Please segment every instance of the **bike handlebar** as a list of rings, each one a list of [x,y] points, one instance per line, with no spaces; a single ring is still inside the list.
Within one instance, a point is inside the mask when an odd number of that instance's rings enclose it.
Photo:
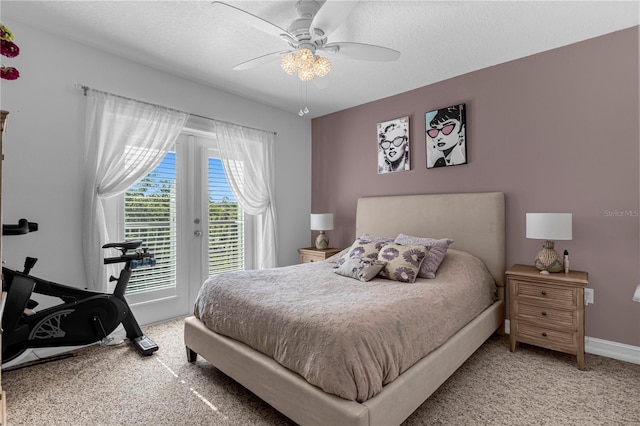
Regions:
[[[153,262],[146,259],[154,259],[154,255],[152,253],[144,252],[127,253],[117,257],[104,258],[104,264],[111,264],[125,262],[131,262],[132,264],[136,263],[136,266],[149,265]],[[138,261],[140,262],[133,262]]]
[[[30,232],[34,232],[38,230],[38,223],[30,222],[26,219],[22,218],[23,219],[19,219],[18,224],[2,224],[2,235],[21,235],[26,234]]]

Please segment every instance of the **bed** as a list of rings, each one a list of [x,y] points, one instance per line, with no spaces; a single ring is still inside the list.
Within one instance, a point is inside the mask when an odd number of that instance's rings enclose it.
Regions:
[[[487,193],[443,194],[372,197],[360,198],[357,203],[356,222],[356,236],[365,234],[392,238],[401,233],[434,238],[450,238],[455,241],[450,247],[452,253],[465,253],[481,260],[495,282],[497,290],[495,300],[439,346],[387,383],[371,397],[344,398],[325,391],[270,357],[240,341],[212,331],[206,324],[194,315],[185,320],[184,338],[189,361],[195,361],[198,354],[278,410],[299,424],[326,425],[387,425],[400,424],[436,390],[490,336],[504,325],[505,222],[504,215],[504,194],[497,192]],[[314,265],[313,268],[324,268],[326,265]]]

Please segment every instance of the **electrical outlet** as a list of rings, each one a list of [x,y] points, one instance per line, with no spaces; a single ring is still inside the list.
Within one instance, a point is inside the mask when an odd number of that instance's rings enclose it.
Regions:
[[[594,304],[594,289],[590,288],[585,288],[584,293],[585,305]]]

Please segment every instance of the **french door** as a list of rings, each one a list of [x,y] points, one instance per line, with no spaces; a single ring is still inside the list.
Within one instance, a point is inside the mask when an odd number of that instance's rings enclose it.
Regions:
[[[155,267],[134,270],[126,297],[139,322],[145,324],[189,314],[193,311],[193,305],[201,285],[208,276],[253,267],[253,254],[247,247],[253,247],[253,222],[244,215],[233,194],[222,168],[213,136],[207,132],[185,130],[178,140],[174,151],[167,154],[161,163],[144,179],[129,190],[123,198],[122,209],[124,239],[142,239],[156,257]]]

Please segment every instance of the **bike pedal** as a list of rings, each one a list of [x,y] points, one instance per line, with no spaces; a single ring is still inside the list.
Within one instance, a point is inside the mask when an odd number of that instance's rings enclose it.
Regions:
[[[145,335],[133,339],[133,343],[141,354],[145,356],[148,356],[159,349],[156,343],[149,338]]]

